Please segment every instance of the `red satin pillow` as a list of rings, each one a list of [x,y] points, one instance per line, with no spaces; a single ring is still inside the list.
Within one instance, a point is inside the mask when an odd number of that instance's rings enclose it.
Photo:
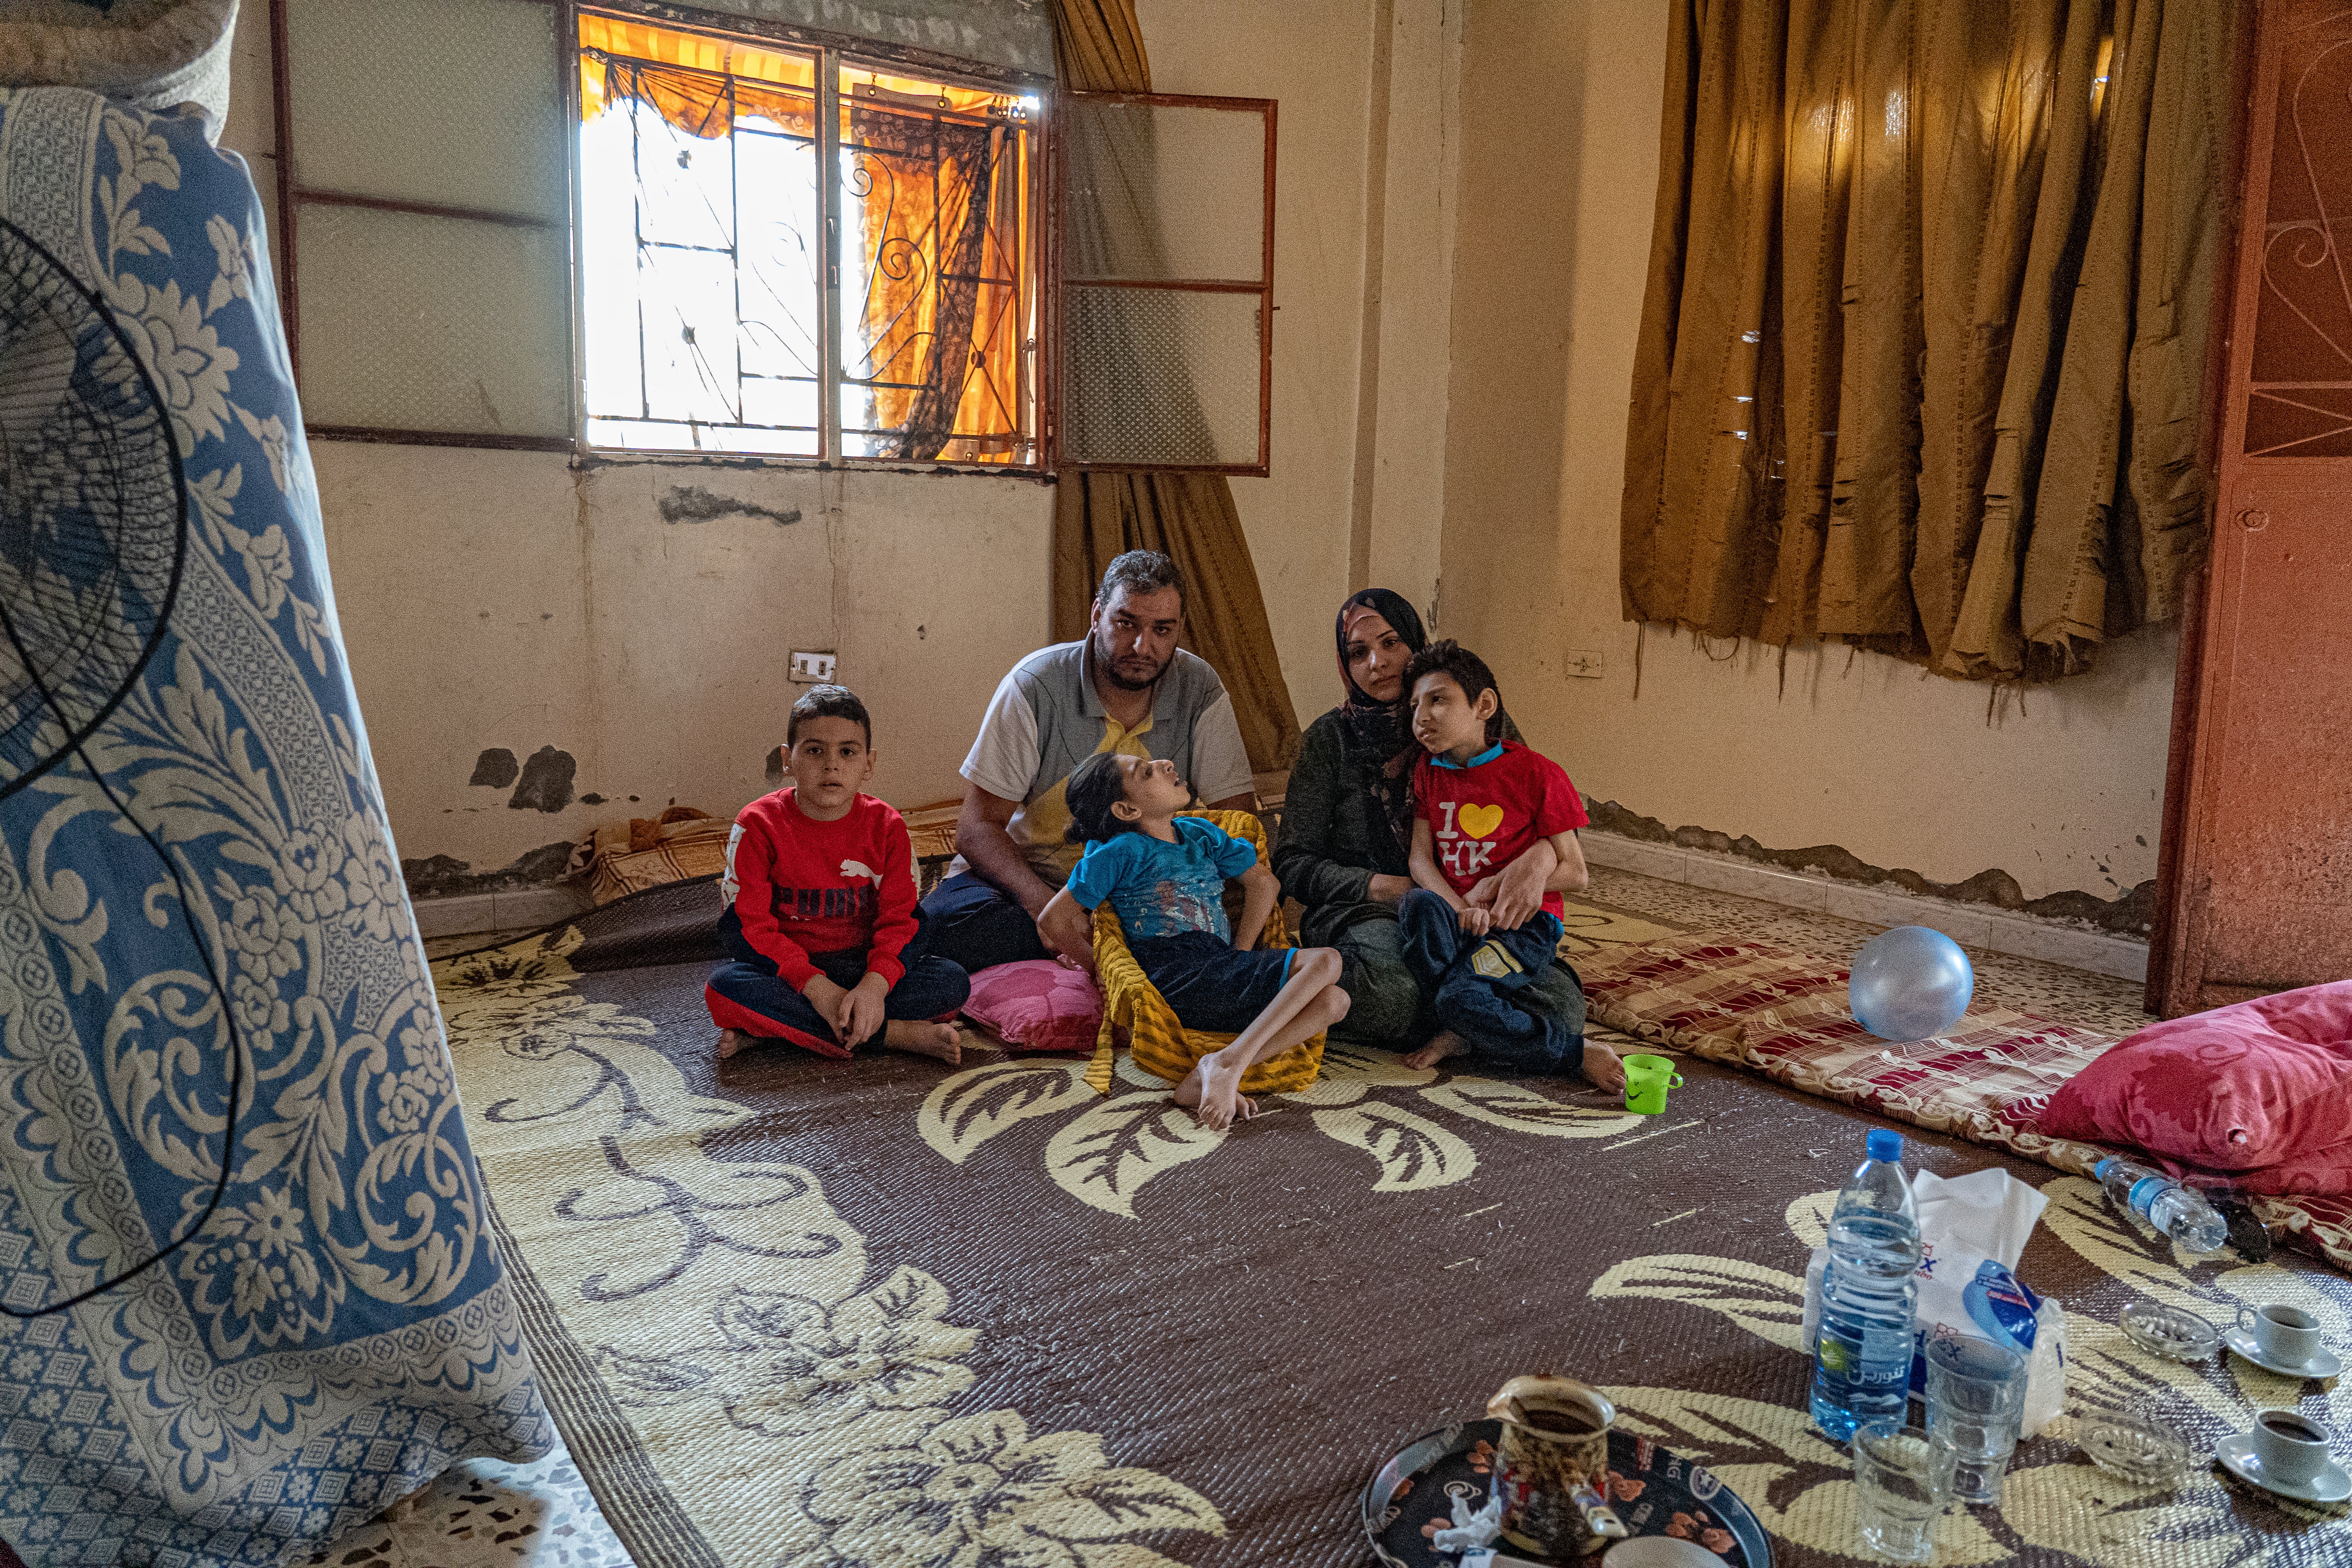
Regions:
[[[2043,1134],[2135,1147],[2203,1170],[2236,1173],[2252,1191],[2352,1192],[2352,980],[2253,999],[2199,1015],[2153,1024],[2118,1043],[2051,1096],[2035,1124]]]
[[[1038,1051],[1091,1052],[1095,1048],[1103,1006],[1092,981],[1083,973],[1047,960],[1017,962],[987,968],[971,974],[971,992],[961,1009],[965,1016],[994,1030],[1008,1045]]]

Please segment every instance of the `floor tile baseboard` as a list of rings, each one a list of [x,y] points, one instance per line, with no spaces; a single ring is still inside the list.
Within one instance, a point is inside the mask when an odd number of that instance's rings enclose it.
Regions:
[[[593,907],[585,897],[568,887],[539,887],[431,899],[418,899],[412,901],[419,935],[426,939],[470,933],[525,930],[549,924]]]
[[[2148,952],[2147,942],[2019,913],[1778,870],[1725,855],[1629,838],[1588,827],[1580,836],[1586,857],[1592,864],[1821,912],[1878,926],[1917,924],[1942,931],[1962,945],[2031,958],[2127,980],[2145,980]]]

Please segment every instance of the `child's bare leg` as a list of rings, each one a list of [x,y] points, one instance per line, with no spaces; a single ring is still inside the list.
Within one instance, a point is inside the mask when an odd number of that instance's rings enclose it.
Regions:
[[[1402,1065],[1411,1070],[1423,1070],[1433,1068],[1447,1058],[1470,1050],[1469,1042],[1450,1029],[1443,1029],[1423,1047],[1402,1057]]]
[[[1213,1130],[1222,1130],[1238,1115],[1255,1113],[1254,1104],[1244,1112],[1238,1085],[1250,1065],[1313,1037],[1347,1015],[1348,998],[1337,986],[1340,962],[1335,949],[1305,950],[1293,961],[1291,977],[1267,1007],[1231,1044],[1201,1058],[1178,1091],[1178,1102],[1194,1104],[1197,1120]]]
[[[717,1059],[725,1060],[751,1044],[751,1038],[742,1031],[730,1027],[722,1030],[718,1042]]]
[[[1202,1058],[1193,1071],[1199,1084],[1200,1103],[1195,1118],[1213,1130],[1227,1125],[1234,1119],[1248,1120],[1257,1113],[1256,1102],[1239,1093],[1239,1084],[1250,1068],[1319,1034],[1346,1016],[1349,1000],[1346,992],[1329,984],[1310,998],[1286,1025],[1250,1042],[1238,1036],[1234,1043]],[[1213,1121],[1218,1102],[1213,1097],[1222,1085],[1230,1085],[1231,1110],[1224,1121]]]
[[[886,1048],[926,1056],[954,1066],[961,1064],[961,1037],[953,1025],[919,1020],[892,1020],[886,1023],[881,1042]]]

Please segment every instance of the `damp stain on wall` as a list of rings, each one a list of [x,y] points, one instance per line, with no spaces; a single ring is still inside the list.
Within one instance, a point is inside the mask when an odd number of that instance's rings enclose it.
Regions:
[[[657,502],[657,512],[665,523],[703,523],[735,515],[763,519],[781,528],[799,521],[803,514],[799,508],[779,510],[719,494],[700,486],[672,486]]]
[[[780,745],[771,749],[764,760],[764,775],[767,783],[772,788],[781,786],[784,777],[784,757],[782,749]]]
[[[1886,868],[1870,865],[1842,847],[1828,845],[1792,849],[1770,849],[1746,836],[1735,837],[1696,826],[1670,827],[1656,818],[1641,816],[1612,801],[1587,803],[1592,827],[1628,838],[1726,854],[1786,870],[1822,874],[1836,880],[1868,887],[1894,884],[1911,893],[1990,906],[2043,918],[2079,921],[2117,934],[2145,936],[2150,931],[2155,906],[2155,880],[2145,881],[2111,899],[2085,890],[2064,890],[2028,900],[2015,877],[2000,868],[1988,869],[1958,882],[1939,883],[1906,868]]]
[[[533,809],[551,814],[562,811],[572,803],[576,762],[571,754],[551,746],[542,746],[522,763],[520,780],[507,805],[511,809]]]
[[[520,773],[520,765],[513,752],[506,748],[491,748],[480,752],[468,783],[469,786],[507,787],[514,783]]]
[[[551,885],[565,875],[573,845],[567,840],[544,845],[524,854],[508,866],[486,872],[475,872],[468,862],[440,855],[420,859],[403,859],[400,866],[412,898],[439,898]]]

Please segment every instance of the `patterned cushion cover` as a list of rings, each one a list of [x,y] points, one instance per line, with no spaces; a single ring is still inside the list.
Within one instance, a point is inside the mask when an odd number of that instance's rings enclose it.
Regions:
[[[994,1030],[1008,1045],[1041,1051],[1091,1052],[1095,1047],[1102,1013],[1101,1000],[1087,975],[1049,959],[1001,964],[977,972],[971,976],[971,993],[962,1009],[966,1016]]]
[[[2052,1095],[2038,1121],[2045,1134],[2126,1144],[2206,1169],[2252,1173],[2266,1167],[2309,1163],[2352,1177],[2352,980],[2275,994],[2152,1025],[2118,1043]],[[2249,1176],[2261,1190],[2352,1191],[2352,1185],[2283,1188]]]

